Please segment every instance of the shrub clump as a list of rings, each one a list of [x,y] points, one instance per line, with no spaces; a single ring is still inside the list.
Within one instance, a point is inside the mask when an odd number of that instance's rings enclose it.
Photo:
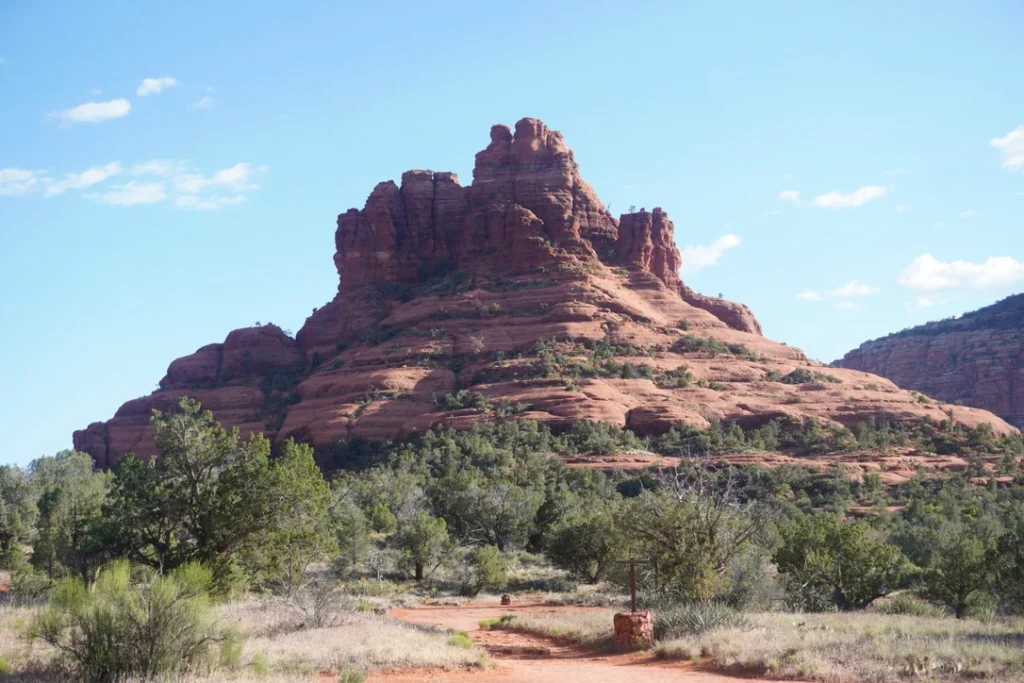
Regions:
[[[794,385],[814,382],[829,383],[842,383],[840,379],[828,374],[811,371],[805,368],[797,368],[788,374],[781,377],[778,381],[782,383]]]
[[[103,569],[91,591],[78,577],[65,579],[55,587],[49,607],[34,620],[30,632],[32,637],[45,641],[61,653],[62,663],[74,679],[91,683],[105,683],[129,677],[149,678],[212,669],[218,662],[227,664],[240,655],[239,639],[216,624],[207,590],[213,578],[209,569],[197,564],[187,564],[164,576],[151,574],[133,583],[129,562],[121,560]]]
[[[749,621],[746,615],[721,601],[693,601],[686,603],[662,607],[654,610],[654,634],[657,641],[692,635],[700,635],[714,630],[728,628],[748,628]]]

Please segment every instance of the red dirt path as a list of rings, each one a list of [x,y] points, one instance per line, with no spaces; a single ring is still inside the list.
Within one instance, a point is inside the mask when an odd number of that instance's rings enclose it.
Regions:
[[[502,683],[597,683],[607,681],[622,683],[661,683],[669,681],[684,681],[690,683],[742,683],[756,681],[764,683],[764,679],[744,679],[701,670],[691,662],[669,662],[657,660],[649,653],[610,653],[590,651],[545,637],[508,630],[480,630],[478,624],[480,620],[497,618],[504,614],[530,614],[586,610],[595,608],[555,606],[535,603],[502,607],[496,602],[451,606],[426,606],[392,611],[392,616],[405,622],[466,631],[477,646],[487,650],[497,668],[472,671],[417,670],[413,671],[378,672],[368,678],[368,683],[410,683],[448,681],[494,681]]]

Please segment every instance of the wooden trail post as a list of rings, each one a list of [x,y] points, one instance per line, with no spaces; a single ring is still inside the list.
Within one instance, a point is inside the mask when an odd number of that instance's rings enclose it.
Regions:
[[[637,612],[636,597],[636,567],[640,564],[650,564],[649,561],[634,559],[636,558],[631,558],[625,561],[629,563],[629,576],[631,605],[631,612]]]
[[[653,620],[650,611],[637,612],[636,595],[636,565],[650,564],[650,562],[633,558],[626,559],[629,565],[630,603],[631,611],[614,614],[614,626],[616,646],[620,649],[644,649],[650,647],[653,642]]]

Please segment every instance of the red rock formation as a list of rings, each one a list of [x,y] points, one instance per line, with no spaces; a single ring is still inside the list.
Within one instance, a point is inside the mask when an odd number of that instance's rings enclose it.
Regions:
[[[933,322],[865,343],[845,355],[838,363],[843,366],[879,374],[908,389],[914,389],[949,402],[957,401],[993,412],[1019,427],[1024,427],[1024,294],[1019,294],[958,318]]]
[[[463,188],[454,174],[417,170],[376,186],[362,208],[338,215],[335,239],[339,289],[333,300],[314,311],[293,340],[272,325],[233,331],[224,341],[172,362],[158,392],[125,404],[112,419],[75,433],[75,445],[108,466],[130,450],[146,456],[154,451],[148,420],[150,410],[170,408],[182,394],[194,395],[225,424],[282,438],[293,434],[318,445],[355,436],[391,439],[438,424],[462,427],[496,416],[493,411],[443,409],[437,399],[461,387],[526,407],[514,416],[562,426],[578,419],[599,420],[654,435],[682,422],[705,428],[712,420],[734,420],[754,426],[774,417],[814,417],[851,426],[873,414],[902,419],[948,417],[939,405],[921,403],[886,380],[850,370],[826,370],[842,383],[787,385],[766,378],[812,365],[801,351],[765,339],[755,318],[745,306],[696,294],[681,282],[673,225],[661,208],[612,217],[583,178],[561,134],[535,119],[522,119],[515,127],[493,126],[489,145],[476,156],[472,185]],[[534,372],[537,342],[557,340],[568,354],[585,355],[584,348],[615,345],[619,361],[651,366],[652,379],[606,377],[567,382]],[[1010,427],[986,412],[956,407],[957,418],[969,426],[991,421],[1000,433]],[[672,388],[658,376],[687,366],[696,383]],[[687,334],[714,340],[734,350],[716,353],[687,346]]]

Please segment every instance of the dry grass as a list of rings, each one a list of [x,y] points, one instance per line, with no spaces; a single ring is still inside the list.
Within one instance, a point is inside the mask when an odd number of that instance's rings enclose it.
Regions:
[[[594,609],[583,609],[575,610],[568,608],[554,612],[517,615],[510,623],[511,628],[556,638],[563,638],[586,647],[599,648],[609,646],[613,639],[613,616],[616,610]]]
[[[314,675],[322,671],[336,672],[351,669],[365,671],[383,668],[426,667],[450,669],[481,666],[487,657],[481,651],[450,645],[448,633],[401,623],[384,616],[364,611],[345,611],[339,615],[333,626],[317,629],[300,628],[295,613],[279,602],[250,600],[225,606],[222,611],[224,618],[238,625],[248,636],[242,661],[244,666],[264,669],[269,673],[290,673],[302,675]]]
[[[937,681],[961,681],[981,679],[1024,683],[1024,622],[987,622],[860,612],[822,615],[802,615],[775,613],[750,615],[750,625],[745,628],[726,628],[658,643],[654,650],[659,657],[700,660],[713,668],[737,674],[832,683],[892,683],[910,678]],[[588,647],[601,647],[610,641],[613,610],[577,610],[516,617],[511,626],[522,630],[571,640]]]
[[[863,613],[825,615],[764,614],[753,616],[748,629],[725,629],[657,644],[656,652],[659,656],[675,658],[708,658],[716,667],[740,673],[766,675],[770,677],[843,683],[863,682],[884,683],[918,677],[928,680],[962,680],[982,678],[1004,681],[1024,681],[1024,626],[1020,623],[994,623]]]
[[[347,671],[365,672],[385,668],[424,667],[454,669],[483,666],[487,657],[482,651],[451,644],[448,633],[401,623],[371,611],[345,610],[340,612],[328,628],[304,629],[301,615],[280,601],[250,598],[221,606],[221,617],[247,635],[243,656],[236,667],[206,676],[173,677],[165,679],[167,683],[239,683],[245,681],[280,683],[315,679],[324,671],[334,676]],[[53,649],[29,640],[24,635],[37,609],[2,607],[0,611],[0,682],[41,681],[66,681],[56,668]]]

